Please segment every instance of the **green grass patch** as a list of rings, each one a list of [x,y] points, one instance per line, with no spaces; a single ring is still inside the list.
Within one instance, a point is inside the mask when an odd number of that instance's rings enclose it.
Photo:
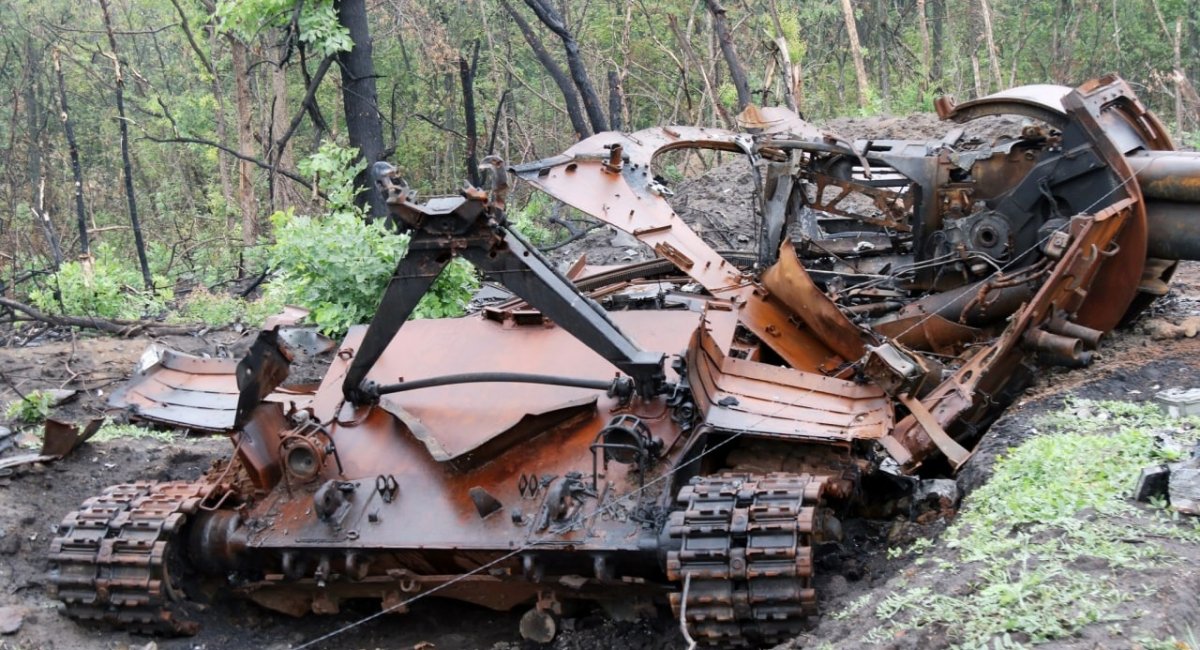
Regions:
[[[106,421],[104,425],[88,440],[93,443],[103,443],[121,440],[144,439],[151,439],[163,442],[171,442],[180,436],[173,430],[162,430],[126,423],[120,424]]]
[[[1016,634],[1034,643],[1070,636],[1086,625],[1128,619],[1120,605],[1141,596],[1118,577],[1122,570],[1161,566],[1178,560],[1156,540],[1166,538],[1200,543],[1200,523],[1172,519],[1164,510],[1154,511],[1135,505],[1127,499],[1142,468],[1165,461],[1158,433],[1169,432],[1174,441],[1195,441],[1200,422],[1194,418],[1170,420],[1153,406],[1116,402],[1073,401],[1059,413],[1037,419],[1038,436],[1011,450],[997,461],[992,478],[972,494],[957,520],[934,546],[937,556],[928,568],[947,589],[919,586],[893,591],[873,605],[880,624],[866,635],[864,642],[881,643],[918,628],[941,627],[957,647],[1008,647]]]

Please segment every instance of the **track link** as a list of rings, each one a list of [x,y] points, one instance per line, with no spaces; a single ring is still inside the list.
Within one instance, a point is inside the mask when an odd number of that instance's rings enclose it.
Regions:
[[[681,591],[671,595],[672,608],[678,617],[684,602],[683,586],[688,576],[685,625],[698,646],[714,648],[752,647],[778,644],[799,635],[817,610],[816,592],[811,585],[813,564],[811,534],[826,478],[803,474],[773,473],[764,475],[733,474],[699,477],[680,490],[676,500],[684,508],[670,514],[668,535],[678,544],[678,549],[667,553],[667,576],[681,585]]]
[[[183,594],[178,584],[177,549],[174,545],[187,517],[195,512],[212,487],[203,483],[172,482],[168,483],[139,482],[108,487],[103,494],[86,500],[79,509],[65,517],[51,546],[49,557],[49,592],[63,603],[65,614],[80,621],[104,623],[138,632],[180,635],[194,634],[198,626],[184,616],[180,608]]]

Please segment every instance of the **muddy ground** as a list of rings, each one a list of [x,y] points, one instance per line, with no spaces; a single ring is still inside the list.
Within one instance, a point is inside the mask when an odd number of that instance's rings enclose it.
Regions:
[[[19,631],[0,637],[0,648],[111,649],[164,648],[180,649],[285,648],[300,646],[352,624],[375,611],[368,605],[331,617],[288,618],[242,602],[215,602],[199,612],[200,634],[186,639],[158,639],[84,627],[62,617],[44,591],[47,546],[61,517],[107,485],[138,479],[168,480],[196,478],[231,445],[222,437],[186,437],[173,433],[168,439],[144,438],[88,443],[60,462],[23,468],[0,477],[0,613],[18,612],[23,618]],[[1200,339],[1194,338],[1200,321],[1200,265],[1184,264],[1170,292],[1141,319],[1104,342],[1095,365],[1079,371],[1049,370],[992,428],[958,481],[967,490],[986,481],[996,455],[1032,434],[1032,418],[1061,407],[1066,396],[1144,401],[1163,388],[1200,386]],[[60,340],[45,337],[26,346],[20,338],[0,348],[0,405],[7,404],[20,391],[49,388],[78,388],[82,394],[56,414],[73,420],[103,415],[108,394],[131,373],[142,351],[154,341],[195,354],[235,356],[249,343],[247,335],[224,330],[191,337],[117,339],[80,334]],[[911,557],[889,557],[888,548],[907,546],[922,535],[935,537],[947,524],[941,518],[919,524],[902,519],[846,520],[844,544],[824,550],[818,562],[821,609],[827,613],[844,610],[851,603],[924,578]],[[490,648],[494,650],[540,647],[520,640],[516,625],[522,612],[498,613],[459,603],[429,599],[416,602],[409,614],[384,616],[353,628],[316,647],[327,648]],[[1136,605],[1146,611],[1129,622],[1120,639],[1102,624],[1085,629],[1078,638],[1052,643],[1052,648],[1136,647],[1129,639],[1178,635],[1181,621],[1200,631],[1200,548],[1177,549],[1192,560],[1181,567],[1151,570],[1125,578],[1154,595]],[[719,248],[747,249],[737,234],[747,232],[748,219],[730,206],[748,198],[747,168],[729,165],[699,172],[676,188],[675,208]],[[665,617],[637,622],[613,622],[597,611],[582,611],[563,621],[563,632],[548,648],[572,649],[685,647],[674,622]],[[933,116],[837,120],[828,126],[850,137],[935,137],[942,131]],[[827,615],[797,646],[860,647],[863,633],[877,623],[863,613],[836,620]],[[554,253],[557,259],[570,259],[585,249],[594,264],[642,258],[637,242],[599,231]],[[890,643],[894,647],[944,647],[945,636],[916,634]]]

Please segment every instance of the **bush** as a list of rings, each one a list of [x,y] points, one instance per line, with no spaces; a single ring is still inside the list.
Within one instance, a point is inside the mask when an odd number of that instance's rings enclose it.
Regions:
[[[119,256],[106,245],[101,244],[94,249],[94,258],[88,266],[78,260],[64,263],[57,272],[49,277],[48,286],[32,290],[29,294],[29,301],[39,309],[50,314],[113,319],[134,319],[163,312],[174,296],[167,279],[157,276],[152,279],[156,286],[166,287],[152,291],[144,290],[141,272],[134,266],[119,262]],[[55,296],[56,288],[62,300]]]
[[[328,336],[342,336],[351,325],[365,322],[372,317],[397,264],[407,251],[408,237],[388,232],[380,223],[368,224],[354,212],[335,212],[320,219],[294,215],[290,212],[271,216],[277,239],[271,250],[271,263],[278,274],[266,291],[273,298],[309,309],[314,323]],[[472,266],[463,259],[455,259],[443,272],[412,314],[419,319],[462,315],[478,283]]]
[[[10,402],[5,410],[5,418],[26,424],[35,424],[44,420],[48,417],[55,402],[55,397],[52,393],[36,390],[29,393],[22,399],[18,399]]]
[[[213,294],[200,285],[179,305],[177,313],[171,318],[180,322],[201,322],[214,327],[227,325],[231,323],[241,323],[248,326],[257,327],[269,316],[278,313],[285,304],[278,296],[265,296],[259,300],[251,301],[239,297],[222,294]]]
[[[329,213],[319,218],[295,215],[291,210],[271,216],[277,239],[269,250],[270,263],[277,275],[266,289],[267,296],[281,303],[295,304],[310,310],[312,320],[324,334],[335,337],[343,335],[351,325],[365,322],[373,316],[397,264],[407,252],[409,237],[388,231],[380,222],[367,224],[360,208],[354,205],[353,177],[363,166],[362,162],[355,163],[357,152],[326,141],[314,155],[299,164],[301,171],[314,177],[328,196]],[[436,318],[461,315],[479,283],[473,267],[463,259],[457,257],[444,270],[414,311],[414,318]]]

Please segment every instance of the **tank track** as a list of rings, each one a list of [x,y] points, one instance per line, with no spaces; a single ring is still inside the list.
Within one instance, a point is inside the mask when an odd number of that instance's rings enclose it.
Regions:
[[[124,629],[145,633],[192,635],[199,626],[186,618],[180,608],[183,594],[178,582],[177,549],[173,545],[187,517],[195,512],[212,487],[203,483],[173,482],[169,483],[137,482],[107,488],[103,494],[86,500],[78,510],[67,515],[60,526],[49,553],[49,592],[62,602],[65,615],[81,621],[105,623]]]
[[[669,598],[677,617],[683,603],[685,579],[690,575],[684,619],[688,631],[699,647],[721,648],[769,646],[794,638],[804,631],[809,617],[817,614],[817,595],[811,585],[813,565],[811,539],[816,513],[826,479],[805,474],[773,473],[764,475],[732,474],[699,477],[679,490],[677,501],[684,508],[671,513],[667,532],[679,549],[667,553],[667,576],[682,587]]]

